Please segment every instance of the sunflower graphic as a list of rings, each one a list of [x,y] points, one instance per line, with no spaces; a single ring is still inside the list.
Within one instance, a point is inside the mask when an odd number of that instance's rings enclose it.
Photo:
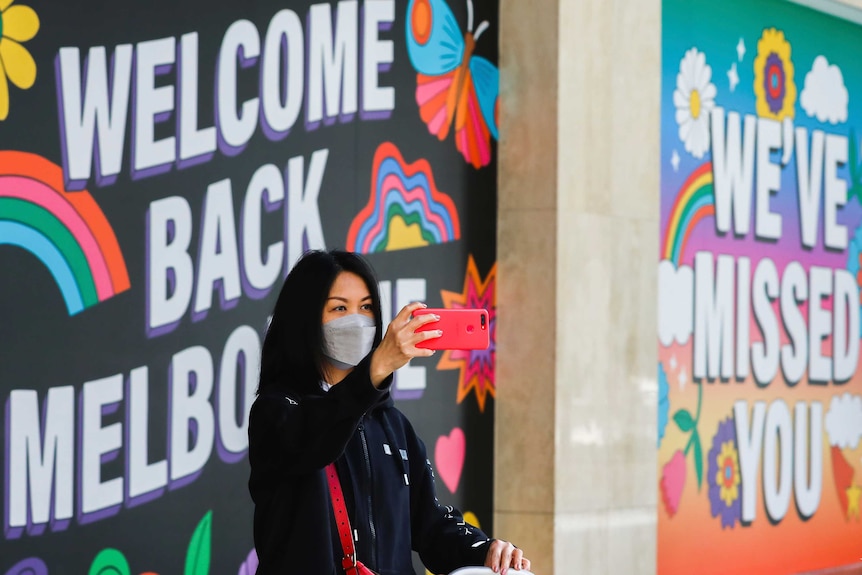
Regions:
[[[794,80],[794,68],[791,56],[791,45],[785,38],[783,31],[773,28],[764,30],[757,46],[758,53],[754,63],[754,89],[756,97],[756,109],[759,116],[780,121],[786,118],[794,118],[797,90]]]
[[[36,64],[32,56],[22,44],[33,38],[39,30],[39,19],[37,14],[30,6],[18,5],[13,5],[15,0],[0,0],[0,120],[4,120],[8,117],[9,109],[9,82],[23,90],[27,90],[34,84],[36,76]]]

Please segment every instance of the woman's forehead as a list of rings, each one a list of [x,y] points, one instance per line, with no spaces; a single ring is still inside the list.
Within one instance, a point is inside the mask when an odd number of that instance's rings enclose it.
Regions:
[[[338,297],[348,299],[362,299],[371,297],[370,291],[362,278],[358,275],[352,272],[342,271],[335,279],[330,290],[329,297]]]

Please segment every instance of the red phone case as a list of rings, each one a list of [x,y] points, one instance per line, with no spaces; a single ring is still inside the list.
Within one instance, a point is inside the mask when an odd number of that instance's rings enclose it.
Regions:
[[[442,337],[426,340],[416,345],[420,348],[446,350],[472,350],[487,349],[490,344],[490,322],[487,310],[481,309],[439,309],[425,308],[413,312],[414,317],[425,314],[435,314],[440,317],[440,321],[430,322],[417,329],[416,332],[441,329],[443,333]]]

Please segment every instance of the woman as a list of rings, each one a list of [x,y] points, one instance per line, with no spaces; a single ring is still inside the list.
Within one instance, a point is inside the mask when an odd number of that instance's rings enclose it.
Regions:
[[[288,275],[281,290],[263,346],[258,397],[252,407],[249,426],[250,492],[255,504],[254,539],[260,563],[257,574],[342,575],[343,552],[324,468],[334,461],[354,535],[357,559],[379,575],[414,574],[410,549],[416,550],[431,573],[447,573],[467,565],[487,565],[500,574],[511,568],[529,569],[530,562],[510,542],[491,540],[477,528],[465,523],[459,511],[437,503],[432,472],[423,444],[404,415],[394,407],[389,392],[393,372],[414,357],[429,357],[434,351],[415,347],[418,342],[441,335],[439,329],[414,333],[417,328],[435,319],[431,314],[410,318],[413,311],[425,305],[417,302],[402,308],[383,335],[378,285],[370,266],[357,254],[335,250],[328,252],[316,251],[305,254]]]

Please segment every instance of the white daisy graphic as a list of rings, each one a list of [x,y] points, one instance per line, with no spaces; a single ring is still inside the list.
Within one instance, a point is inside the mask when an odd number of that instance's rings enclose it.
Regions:
[[[716,87],[711,81],[711,67],[705,63],[705,55],[696,48],[690,48],[680,62],[680,70],[677,76],[677,86],[673,96],[676,109],[676,121],[679,126],[679,136],[686,150],[699,159],[708,151],[710,142],[709,133],[709,113],[715,105]]]

